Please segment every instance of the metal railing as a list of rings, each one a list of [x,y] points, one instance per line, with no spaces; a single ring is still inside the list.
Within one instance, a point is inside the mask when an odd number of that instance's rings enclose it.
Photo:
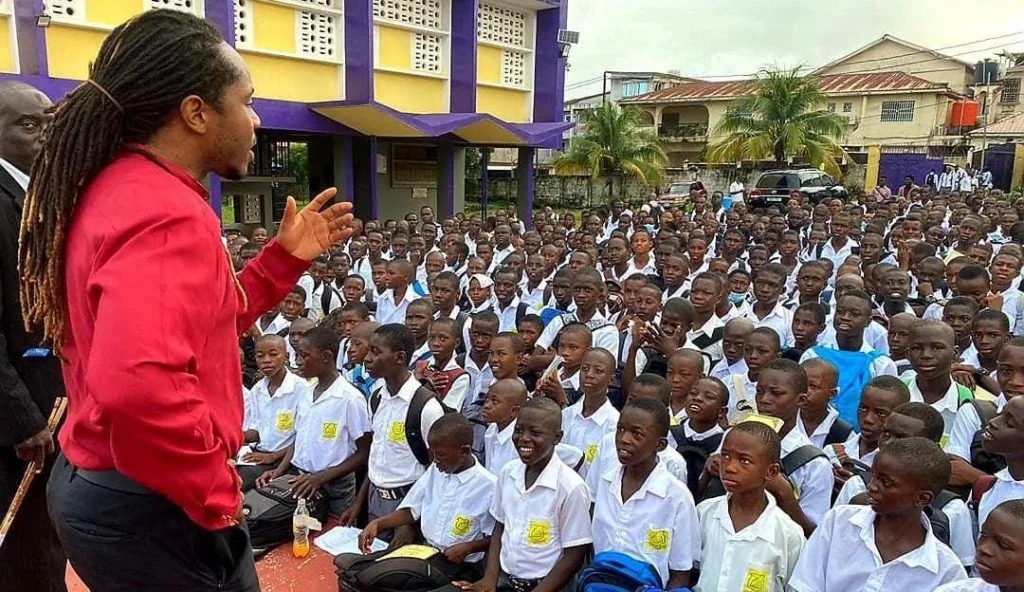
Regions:
[[[658,127],[658,136],[665,138],[700,139],[706,139],[708,132],[708,124],[704,123],[683,123],[679,124],[662,125]]]

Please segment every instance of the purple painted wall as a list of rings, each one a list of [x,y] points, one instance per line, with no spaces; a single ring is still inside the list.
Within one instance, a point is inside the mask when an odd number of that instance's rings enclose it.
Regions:
[[[207,20],[214,24],[231,46],[235,46],[234,15],[233,3],[225,0],[205,0],[205,15]]]
[[[452,0],[452,7],[450,85],[450,111],[454,113],[471,113],[476,111],[476,78],[477,66],[476,37],[478,0]]]
[[[883,153],[880,155],[879,178],[886,176],[888,187],[895,193],[906,175],[913,175],[916,184],[921,185],[929,171],[934,170],[938,173],[942,172],[944,161],[940,158],[929,158],[923,154],[904,154]],[[869,193],[874,188],[865,188]]]
[[[345,99],[349,101],[368,102],[373,99],[373,26],[372,3],[367,0],[345,0],[344,6],[345,22]]]
[[[557,41],[557,30],[566,27],[568,2],[564,1],[557,7],[537,11],[536,30],[534,97],[534,108],[533,121],[538,122],[559,122],[563,120],[563,107],[566,61],[559,57],[560,53]]]
[[[25,75],[48,75],[48,60],[46,52],[45,35],[45,29],[36,26],[36,17],[44,13],[43,0],[15,0],[14,5],[15,22],[18,33],[19,71]]]

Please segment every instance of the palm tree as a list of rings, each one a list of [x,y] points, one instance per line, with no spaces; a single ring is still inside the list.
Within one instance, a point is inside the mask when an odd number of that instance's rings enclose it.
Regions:
[[[619,195],[623,195],[626,178],[634,178],[652,186],[659,186],[664,176],[664,165],[668,158],[652,130],[645,129],[645,115],[639,108],[628,106],[621,109],[613,103],[608,102],[584,114],[586,129],[582,134],[572,139],[567,151],[554,158],[551,166],[556,174],[575,175],[588,175],[595,179],[605,179],[606,194],[612,197],[615,181],[619,183]]]
[[[821,167],[834,176],[841,176],[837,161],[846,154],[837,141],[845,135],[847,122],[840,115],[823,109],[826,98],[813,79],[798,75],[799,67],[788,70],[764,69],[756,76],[754,94],[740,98],[727,112],[715,129],[715,136],[725,136],[722,140],[708,147],[707,156],[710,161],[733,162],[744,159],[757,160],[772,158],[781,165],[789,158],[799,158]]]

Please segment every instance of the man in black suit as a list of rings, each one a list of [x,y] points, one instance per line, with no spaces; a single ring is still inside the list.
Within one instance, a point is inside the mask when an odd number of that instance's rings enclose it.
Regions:
[[[19,301],[18,240],[23,206],[32,164],[40,150],[43,132],[53,117],[48,112],[53,104],[42,92],[28,85],[16,82],[0,82],[0,513],[7,511],[29,460],[45,461],[44,473],[36,477],[0,553],[0,576],[3,589],[38,592],[65,591],[65,557],[47,512],[45,490],[54,450],[54,439],[46,425],[55,397],[64,393],[59,359],[41,348],[38,336],[26,333]]]

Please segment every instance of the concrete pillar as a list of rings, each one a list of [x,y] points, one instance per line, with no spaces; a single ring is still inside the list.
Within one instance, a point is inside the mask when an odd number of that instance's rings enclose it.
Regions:
[[[455,150],[453,144],[445,142],[438,145],[437,219],[453,218],[455,209],[455,187],[456,183],[455,172]]]
[[[209,194],[209,201],[210,205],[218,219],[222,219],[223,197],[223,187],[221,178],[217,175],[212,173],[206,178],[205,186]]]
[[[486,219],[488,211],[489,189],[489,166],[491,149],[486,147],[481,149],[481,160],[480,164],[481,170],[481,201],[482,209],[481,218]]]
[[[1014,191],[1024,183],[1024,144],[1016,144],[1015,148],[1012,172],[1010,190]]]
[[[524,223],[527,228],[532,228],[535,191],[535,148],[519,148],[516,171],[517,187],[517,215]]]
[[[454,186],[453,203],[453,217],[455,212],[465,212],[466,166],[466,148],[455,147],[453,155]]]
[[[355,198],[352,137],[347,136],[333,136],[332,141],[332,157],[333,183],[338,189],[337,201],[355,202]]]
[[[866,165],[864,188],[867,193],[871,191],[877,186],[880,163],[880,145],[873,145],[868,147],[868,157]]]
[[[369,137],[370,153],[369,165],[370,205],[370,219],[377,219],[379,210],[378,195],[378,171],[377,167],[378,145],[377,137]]]

